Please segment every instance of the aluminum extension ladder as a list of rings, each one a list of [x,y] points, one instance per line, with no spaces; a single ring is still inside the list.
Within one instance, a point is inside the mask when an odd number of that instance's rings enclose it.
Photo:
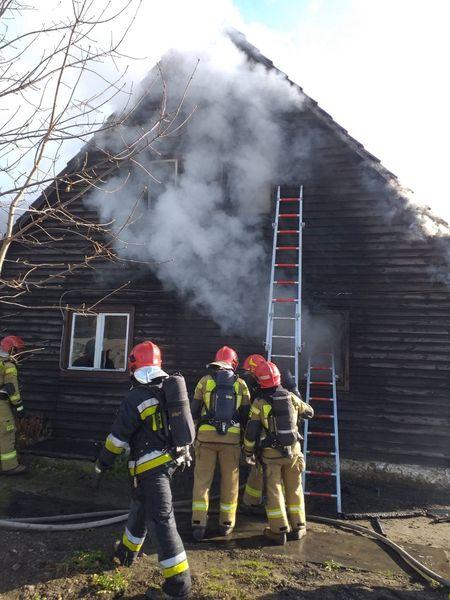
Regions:
[[[311,457],[320,462],[330,458],[334,466],[331,471],[320,468],[316,470],[311,470],[307,467],[303,474],[303,488],[305,496],[335,499],[336,503],[336,510],[338,515],[342,514],[339,446],[337,404],[335,362],[334,353],[320,353],[310,356],[308,362],[306,401],[314,408],[315,416],[311,421],[305,420],[303,450],[308,463]],[[310,488],[313,481],[313,489]],[[321,425],[317,428],[316,423]]]
[[[277,194],[275,220],[273,224],[274,229],[267,326],[265,346],[267,352],[268,360],[273,360],[283,370],[288,370],[294,374],[297,386],[299,382],[299,353],[302,347],[301,334],[301,311],[302,285],[301,281],[303,210],[303,186],[299,188],[298,197],[280,197],[280,186],[278,186]]]

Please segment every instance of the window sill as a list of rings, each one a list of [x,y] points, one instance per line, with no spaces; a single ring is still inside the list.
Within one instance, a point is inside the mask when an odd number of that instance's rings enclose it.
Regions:
[[[112,381],[116,382],[129,381],[130,377],[127,371],[89,371],[83,370],[61,369],[60,374],[63,379],[70,380],[81,380],[90,381],[94,380],[99,381]]]

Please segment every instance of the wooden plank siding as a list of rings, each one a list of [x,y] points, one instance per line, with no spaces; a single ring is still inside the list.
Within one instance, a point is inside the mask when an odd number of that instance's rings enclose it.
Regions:
[[[420,232],[417,213],[377,169],[375,165],[354,150],[363,148],[355,141],[347,145],[340,132],[319,119],[313,106],[286,119],[283,168],[278,176],[288,195],[291,184],[304,184],[304,236],[303,259],[304,302],[310,307],[349,315],[349,390],[340,392],[339,403],[341,452],[343,457],[450,467],[450,292],[438,277],[447,266],[444,254],[449,238],[437,239]],[[40,411],[50,419],[55,437],[93,439],[103,438],[129,382],[121,375],[113,382],[80,379],[61,371],[59,363],[64,317],[58,309],[59,302],[81,303],[102,297],[101,289],[112,288],[131,278],[133,285],[110,298],[107,303],[134,306],[134,342],[149,338],[162,346],[165,366],[170,371],[181,369],[191,389],[218,347],[226,343],[236,347],[242,357],[251,352],[263,352],[261,341],[223,336],[218,325],[187,306],[151,274],[101,263],[95,271],[87,269],[51,283],[44,289],[35,289],[27,298],[28,309],[2,307],[3,329],[23,336],[29,345],[45,346],[45,351],[26,361],[21,371],[24,402],[31,411]],[[83,258],[83,245],[76,233],[67,233],[64,240],[30,253],[29,261],[56,260],[63,255],[76,262]],[[79,198],[71,208],[77,214],[93,217]],[[11,261],[24,253],[23,247],[14,243],[7,257]],[[269,216],[263,223],[268,241],[272,231]],[[7,277],[21,270],[9,262]]]

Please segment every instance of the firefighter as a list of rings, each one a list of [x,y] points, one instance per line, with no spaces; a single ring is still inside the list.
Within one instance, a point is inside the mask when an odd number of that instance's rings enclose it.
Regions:
[[[0,473],[3,475],[12,475],[21,474],[26,471],[26,467],[18,462],[17,452],[15,447],[16,441],[15,431],[16,431],[14,414],[19,420],[23,417],[24,411],[20,395],[16,362],[14,358],[14,354],[25,347],[24,341],[21,337],[14,335],[10,335],[3,338],[0,343]]]
[[[261,463],[258,461],[254,462],[251,458],[247,460],[251,467],[248,476],[242,499],[242,507],[243,511],[249,514],[260,514],[262,510],[263,494],[263,471]],[[243,378],[249,388],[252,402],[257,398],[260,388],[255,373],[256,368],[262,363],[268,362],[262,355],[256,354],[252,354],[246,358],[243,364],[244,373]],[[300,393],[296,384],[295,379],[290,371],[286,369],[282,371],[281,382],[284,388],[293,393],[301,399]]]
[[[241,509],[250,514],[255,513],[260,513],[262,509],[263,477],[262,466],[259,462],[255,462],[250,458],[248,461],[250,468],[242,498],[242,505]],[[252,354],[246,358],[243,364],[243,368],[244,372],[242,376],[249,389],[251,400],[252,403],[257,396],[260,390],[258,382],[255,375],[255,369],[260,364],[267,361],[261,354]]]
[[[217,461],[220,469],[220,499],[219,534],[227,536],[232,532],[235,524],[239,486],[239,466],[241,447],[241,425],[244,430],[250,406],[250,395],[246,383],[235,374],[238,363],[237,353],[231,348],[224,346],[217,351],[214,361],[208,365],[210,372],[201,378],[196,387],[191,408],[192,414],[197,426],[192,514],[193,539],[200,542],[204,537],[206,529],[210,490]]]
[[[163,592],[170,598],[187,598],[191,588],[191,578],[187,559],[183,544],[178,532],[173,509],[171,486],[171,478],[178,465],[190,461],[189,446],[194,442],[195,430],[190,411],[189,401],[184,380],[179,374],[169,377],[162,367],[160,348],[149,340],[135,346],[130,353],[128,364],[133,384],[122,403],[96,464],[95,469],[99,475],[113,464],[114,460],[128,448],[130,452],[128,465],[132,483],[132,498],[128,520],[122,539],[116,545],[115,556],[121,564],[128,566],[137,558],[148,532],[156,544],[159,563],[164,576]],[[152,597],[153,592],[150,588],[147,596]]]
[[[266,486],[266,511],[269,527],[264,530],[265,537],[272,543],[284,545],[288,539],[298,540],[306,534],[306,520],[301,475],[305,465],[299,442],[298,417],[311,418],[314,414],[313,409],[294,394],[280,385],[281,377],[277,366],[270,361],[256,366],[255,373],[261,390],[252,405],[244,439],[244,451],[249,457],[257,453],[263,466]],[[259,447],[256,449],[256,442],[259,438]]]

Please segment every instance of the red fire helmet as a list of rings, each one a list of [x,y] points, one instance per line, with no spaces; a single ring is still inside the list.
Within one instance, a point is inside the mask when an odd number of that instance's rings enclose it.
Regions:
[[[25,343],[23,339],[19,336],[13,335],[8,335],[1,340],[0,345],[3,351],[9,353],[14,348],[21,350],[25,347]]]
[[[150,341],[145,341],[138,344],[131,350],[128,361],[128,367],[131,374],[141,383],[148,383],[154,378],[168,376],[161,368],[162,362],[160,348],[154,343]]]
[[[258,354],[253,354],[248,356],[245,360],[243,364],[243,369],[250,372],[250,373],[254,374],[255,372],[256,367],[260,364],[266,362],[266,360],[262,355]]]
[[[230,365],[234,371],[237,367],[239,362],[238,360],[238,356],[235,350],[227,346],[222,346],[216,353],[214,361],[210,364],[214,365],[215,364],[219,366],[229,367]]]
[[[265,361],[265,362],[258,365],[255,370],[255,375],[258,381],[260,388],[269,388],[276,387],[280,385],[281,377],[280,372],[277,366],[273,363],[269,361]]]

